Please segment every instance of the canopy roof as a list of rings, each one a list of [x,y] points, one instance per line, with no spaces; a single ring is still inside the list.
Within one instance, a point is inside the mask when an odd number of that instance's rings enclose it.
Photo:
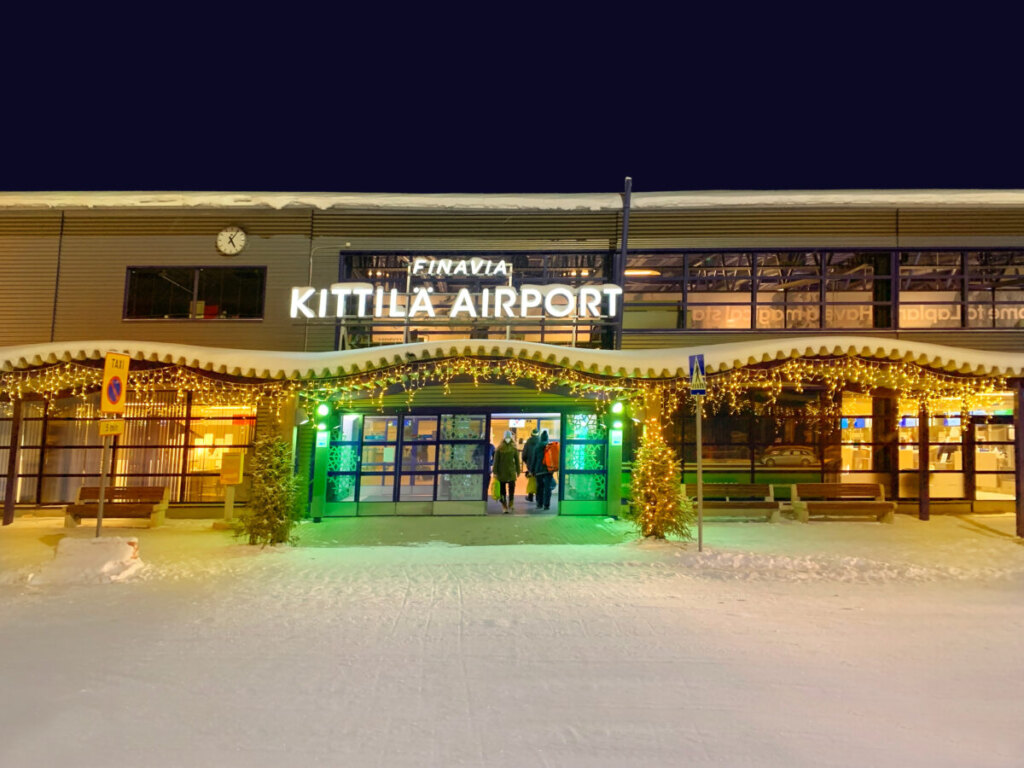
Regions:
[[[791,359],[842,356],[913,363],[936,371],[978,376],[1024,377],[1024,353],[994,352],[895,339],[838,335],[747,341],[665,349],[627,350],[604,350],[559,346],[519,341],[489,340],[460,340],[406,344],[341,351],[313,352],[285,352],[218,348],[166,343],[114,340],[60,342],[0,348],[0,371],[12,371],[74,361],[100,360],[109,350],[126,353],[136,360],[180,366],[213,373],[259,379],[310,379],[335,377],[365,372],[410,362],[459,357],[518,358],[604,376],[644,378],[688,378],[690,355],[703,353],[708,375],[751,365]]]

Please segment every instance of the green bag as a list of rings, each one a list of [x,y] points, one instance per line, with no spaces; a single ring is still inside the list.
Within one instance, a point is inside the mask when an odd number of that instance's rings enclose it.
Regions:
[[[495,476],[492,481],[491,488],[491,494],[492,498],[496,500],[500,500],[500,484],[498,479]]]

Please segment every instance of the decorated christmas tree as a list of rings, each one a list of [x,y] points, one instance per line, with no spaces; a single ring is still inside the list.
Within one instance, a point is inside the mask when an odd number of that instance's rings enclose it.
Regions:
[[[634,521],[642,536],[664,539],[669,533],[686,540],[693,539],[690,527],[694,518],[693,504],[685,496],[681,487],[681,464],[665,441],[659,420],[655,417],[650,417],[645,421],[640,446],[634,457],[631,486],[631,510]]]

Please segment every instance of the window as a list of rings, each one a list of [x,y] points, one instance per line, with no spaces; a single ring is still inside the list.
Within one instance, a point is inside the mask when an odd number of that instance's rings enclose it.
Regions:
[[[266,267],[129,267],[127,273],[124,318],[130,319],[261,319],[263,314]]]

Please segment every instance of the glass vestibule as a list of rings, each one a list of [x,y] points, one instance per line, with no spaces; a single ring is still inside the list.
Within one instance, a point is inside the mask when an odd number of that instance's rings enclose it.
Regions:
[[[520,450],[533,425],[548,429],[552,441],[560,439],[561,455],[557,499],[572,501],[604,501],[607,496],[607,431],[602,419],[592,412],[563,414],[466,413],[342,415],[332,430],[327,455],[327,502],[393,503],[408,502],[483,502],[488,491],[494,445],[501,437],[493,434],[499,421],[502,433],[510,422],[524,421],[516,441]],[[525,493],[525,473],[521,488],[516,492]]]

